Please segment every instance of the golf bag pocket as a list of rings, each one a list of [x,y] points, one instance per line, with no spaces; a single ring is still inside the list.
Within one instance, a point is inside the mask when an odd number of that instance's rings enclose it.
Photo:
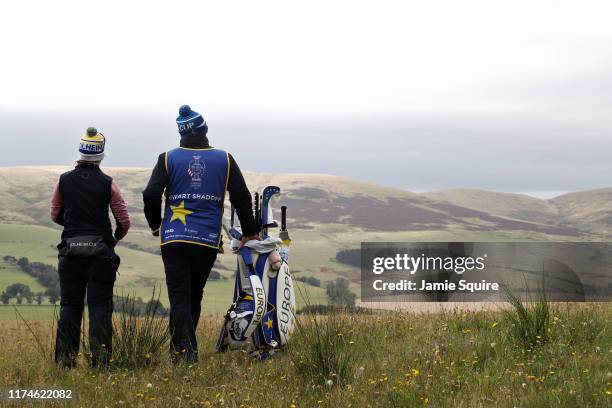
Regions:
[[[266,297],[263,286],[259,277],[255,275],[248,276],[249,286],[249,291],[241,291],[240,295],[227,311],[221,333],[216,348],[218,352],[223,351],[228,348],[235,349],[242,347],[247,342],[261,322],[263,317],[266,313]]]
[[[287,263],[283,262],[278,271],[274,271],[270,265],[268,272],[264,277],[263,282],[264,289],[267,296],[268,304],[267,314],[263,318],[260,331],[255,333],[254,338],[255,346],[260,349],[275,348],[284,346],[288,341],[293,331],[295,316],[296,301],[295,297],[294,282]]]
[[[276,282],[273,286],[276,293],[274,300],[276,323],[274,326],[281,345],[286,344],[293,331],[295,319],[296,299],[295,297],[294,282],[287,263],[284,261],[276,277]]]
[[[60,256],[64,256],[70,258],[83,258],[108,255],[110,252],[110,248],[101,236],[79,236],[64,239],[64,245],[60,245]]]

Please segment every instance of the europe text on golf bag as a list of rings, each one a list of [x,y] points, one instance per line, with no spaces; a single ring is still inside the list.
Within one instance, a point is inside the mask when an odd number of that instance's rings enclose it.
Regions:
[[[249,241],[240,249],[240,241],[242,235],[239,226],[234,225],[235,215],[232,207],[230,226],[225,228],[227,234],[232,237],[231,245],[233,252],[237,254],[237,268],[235,278],[233,301],[226,315],[216,347],[217,352],[240,348],[248,344],[254,349],[256,357],[266,358],[287,343],[292,332],[294,321],[295,299],[294,283],[288,264],[290,239],[286,226],[286,207],[282,207],[280,234],[278,238],[269,236],[267,230],[278,226],[272,215],[271,200],[279,195],[280,191],[278,187],[270,186],[265,188],[262,194],[255,194],[255,217],[261,232],[261,241],[253,240]]]

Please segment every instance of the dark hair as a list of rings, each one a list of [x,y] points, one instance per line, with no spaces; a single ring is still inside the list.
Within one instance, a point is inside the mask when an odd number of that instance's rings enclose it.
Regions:
[[[81,160],[77,160],[76,162],[77,166],[79,164],[92,164],[100,166],[101,160],[93,161]]]

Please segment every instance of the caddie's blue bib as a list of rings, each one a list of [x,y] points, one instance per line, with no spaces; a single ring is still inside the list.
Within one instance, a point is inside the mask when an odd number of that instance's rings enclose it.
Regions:
[[[160,233],[162,245],[172,242],[184,242],[219,248],[221,233],[224,200],[229,174],[229,155],[224,151],[212,148],[200,149],[176,148],[166,153],[166,167],[169,177],[165,211]]]

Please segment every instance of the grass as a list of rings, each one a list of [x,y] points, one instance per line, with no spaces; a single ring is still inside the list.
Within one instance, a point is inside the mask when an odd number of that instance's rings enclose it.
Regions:
[[[355,370],[355,362],[357,358],[352,326],[352,316],[340,313],[331,307],[329,315],[319,316],[308,312],[303,320],[296,319],[296,325],[295,336],[289,346],[293,364],[298,374],[306,380],[315,384],[329,386],[345,384],[351,380]]]
[[[155,366],[159,364],[168,349],[169,334],[168,329],[168,318],[156,316],[158,305],[146,309],[143,317],[137,316],[135,305],[133,296],[122,297],[120,309],[126,311],[115,317],[113,331],[113,353],[110,367],[128,368],[129,369]],[[151,300],[160,300],[154,291]]]
[[[32,293],[43,292],[47,289],[39,284],[36,279],[23,271],[17,266],[7,264],[2,260],[0,258],[0,292],[2,292],[5,288],[14,283],[22,283],[28,285]]]
[[[165,276],[160,256],[145,252],[118,246],[117,252],[121,258],[121,265],[115,286],[116,290],[147,299],[155,286],[161,287],[160,300],[165,306],[169,305],[165,284]],[[60,241],[60,231],[51,228],[39,226],[5,224],[0,226],[0,256],[9,255],[17,257],[27,257],[32,261],[36,261],[56,265],[57,261],[57,252],[55,245]],[[230,305],[233,292],[233,273],[235,266],[235,257],[232,253],[218,256],[222,264],[229,269],[220,271],[228,280],[208,281],[204,292],[203,307],[203,313],[218,314],[224,314]],[[35,280],[24,273],[11,267],[0,260],[0,266],[6,266],[7,269],[0,269],[0,291],[3,284],[20,283],[29,283],[36,284]],[[300,287],[308,293],[314,303],[328,304],[325,289],[299,283]],[[48,314],[45,309],[30,309],[26,313],[34,313],[38,310],[38,318],[52,318],[52,314]],[[14,318],[14,312],[4,313],[0,306],[0,320]],[[134,234],[142,240],[141,234]],[[40,288],[37,284],[29,287]]]
[[[14,309],[15,306],[25,319],[32,320],[50,320],[54,319],[54,314],[56,309],[59,309],[59,303],[55,306],[48,304],[36,305],[0,305],[0,321],[19,319]]]
[[[449,312],[442,314],[423,314],[382,312],[354,315],[337,314],[337,324],[327,325],[322,317],[318,322],[328,341],[339,326],[344,334],[350,332],[354,357],[348,366],[344,380],[329,387],[315,376],[306,375],[294,362],[299,355],[317,347],[315,337],[296,333],[291,348],[264,362],[252,362],[246,352],[232,352],[219,355],[212,352],[222,318],[205,317],[198,328],[200,363],[190,366],[173,366],[163,359],[158,366],[130,370],[122,369],[100,372],[81,368],[70,371],[57,370],[49,359],[41,358],[31,335],[21,322],[4,322],[0,337],[0,371],[5,388],[71,388],[77,398],[67,406],[132,406],[165,407],[172,406],[295,407],[394,407],[419,406],[442,407],[547,407],[609,407],[612,401],[611,357],[612,353],[612,304],[563,304],[551,305],[549,341],[537,347],[527,348],[511,335],[512,325],[501,312]],[[40,337],[52,339],[52,322],[30,322]],[[324,364],[313,371],[326,377],[337,369],[328,370]],[[301,316],[304,331],[313,330],[313,321]],[[65,403],[55,402],[46,405],[61,406]],[[340,342],[335,347],[345,347]]]
[[[224,313],[230,305],[233,292],[233,281],[229,280],[209,281],[206,286],[202,306],[203,314],[219,315]],[[53,319],[53,305],[44,304],[40,306],[36,305],[22,305],[18,306],[19,311],[28,319],[39,320]],[[152,287],[123,287],[119,286],[115,288],[118,293],[122,292],[146,299],[150,296]],[[296,283],[297,287],[307,286],[313,303],[318,304],[326,304],[328,299],[323,288],[316,288],[300,283]],[[12,320],[16,318],[12,305],[0,305],[0,321],[7,320]],[[160,299],[165,306],[169,305],[164,281],[160,281],[161,288]],[[302,302],[298,299],[298,308]],[[59,309],[59,301],[57,306]]]
[[[511,329],[510,334],[517,340],[527,347],[536,346],[547,342],[549,338],[550,326],[550,306],[546,299],[546,293],[543,287],[538,291],[538,299],[525,303],[514,293],[505,284],[503,287],[507,301],[513,309],[504,311],[505,318],[509,321]]]

